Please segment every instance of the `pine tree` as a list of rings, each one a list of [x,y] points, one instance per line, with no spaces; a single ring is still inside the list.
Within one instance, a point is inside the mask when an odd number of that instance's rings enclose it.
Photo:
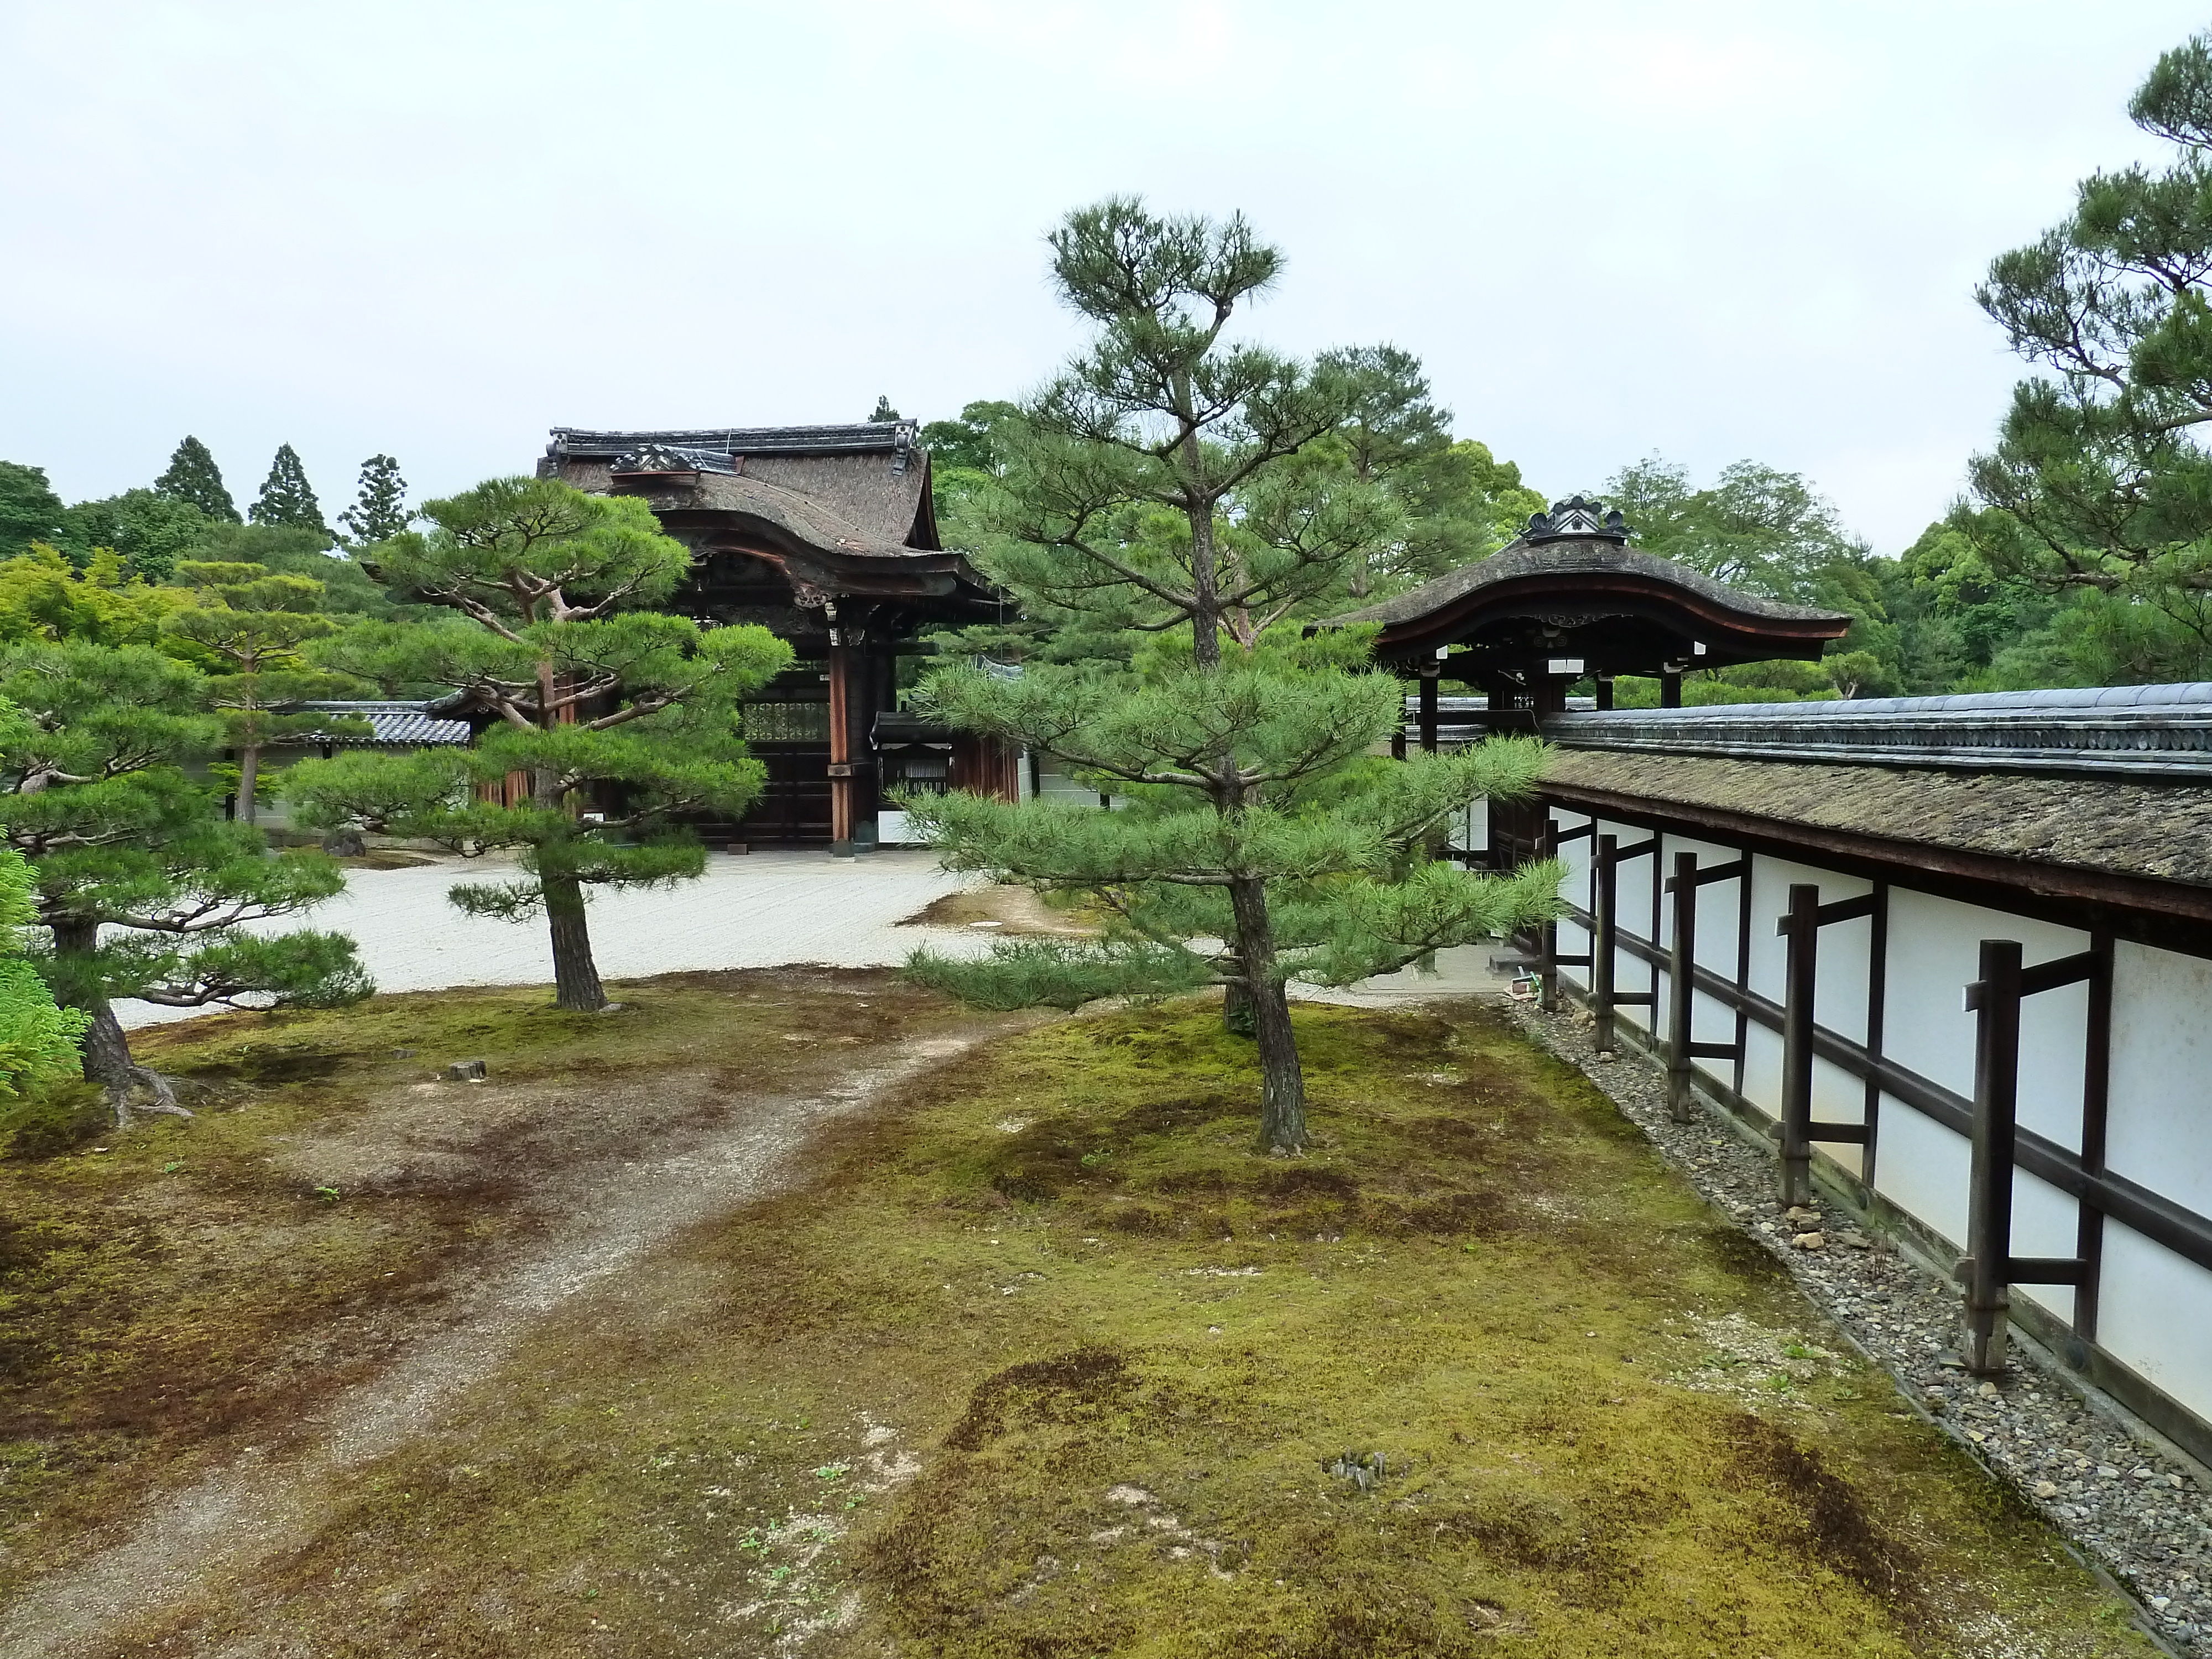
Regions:
[[[144,646],[26,643],[0,648],[0,695],[27,717],[0,730],[0,815],[6,841],[35,869],[39,922],[52,936],[40,965],[60,1004],[88,1016],[82,1065],[85,1079],[103,1087],[121,1121],[140,1087],[151,1091],[153,1109],[181,1112],[165,1079],[136,1063],[111,1001],[129,997],[179,1008],[219,1004],[332,1006],[358,1000],[374,989],[344,936],[304,930],[283,934],[243,931],[241,924],[295,914],[336,895],[344,885],[341,870],[321,854],[295,852],[271,858],[256,830],[215,816],[207,790],[185,774],[222,744],[222,722],[206,714],[201,677],[191,666]]]
[[[201,593],[203,604],[170,617],[165,632],[215,659],[224,670],[206,678],[207,705],[225,722],[227,747],[238,754],[237,817],[249,825],[258,822],[259,762],[264,749],[283,739],[319,732],[327,735],[367,736],[367,723],[296,708],[301,702],[346,696],[360,689],[349,678],[311,670],[301,653],[304,644],[335,633],[338,624],[319,612],[325,585],[307,577],[273,573],[262,564],[186,562],[176,568],[176,584]]]
[[[1540,771],[1541,747],[1522,739],[1393,764],[1370,751],[1402,718],[1403,689],[1392,676],[1364,671],[1364,639],[1334,632],[1305,640],[1296,623],[1301,605],[1341,587],[1353,555],[1395,526],[1395,507],[1337,465],[1308,466],[1306,452],[1357,412],[1360,386],[1328,360],[1310,367],[1220,336],[1238,304],[1273,281],[1281,256],[1255,240],[1243,220],[1162,219],[1121,199],[1074,213],[1050,240],[1062,296],[1099,326],[1095,346],[1034,398],[1000,436],[1006,469],[996,486],[990,570],[1031,606],[1076,618],[1104,617],[1153,637],[1119,672],[1104,661],[1065,666],[1032,660],[1012,680],[968,665],[943,668],[924,683],[923,696],[954,724],[1046,753],[1127,795],[1131,810],[1113,812],[955,793],[908,802],[949,864],[1091,898],[1115,923],[1095,948],[1014,942],[980,965],[917,956],[912,972],[980,1001],[1046,1003],[1116,989],[1145,994],[1219,984],[1249,1010],[1261,1072],[1261,1147],[1289,1153],[1307,1145],[1304,1079],[1285,987],[1292,977],[1340,984],[1402,966],[1436,949],[1501,934],[1555,908],[1558,866],[1537,864],[1504,880],[1426,861],[1421,848],[1436,829],[1479,796],[1525,794]]]
[[[298,454],[289,443],[281,445],[249,515],[254,525],[309,528],[326,536],[330,533]]]
[[[592,955],[584,902],[587,887],[658,886],[704,873],[703,849],[672,820],[700,809],[740,814],[761,792],[765,773],[736,735],[738,700],[787,667],[791,647],[757,625],[702,629],[687,617],[622,608],[665,596],[690,567],[690,556],[637,498],[594,496],[554,480],[509,478],[423,506],[431,530],[404,532],[379,547],[376,572],[394,587],[461,614],[444,624],[361,623],[332,641],[322,660],[377,683],[428,682],[458,687],[497,720],[475,749],[391,756],[359,752],[297,763],[284,777],[301,823],[426,837],[466,855],[518,848],[526,874],[505,884],[456,885],[448,896],[464,914],[514,921],[544,914],[549,925],[558,1007],[590,1012],[608,1002]],[[517,773],[532,779],[526,799],[470,799],[471,785],[490,793]]]
[[[173,453],[167,468],[155,483],[154,489],[161,494],[191,504],[210,520],[238,524],[241,519],[210,449],[195,436],[187,434]]]
[[[879,394],[873,412],[867,417],[870,423],[896,422],[903,417],[890,403],[887,395]]]
[[[340,520],[356,546],[368,547],[381,542],[404,531],[415,515],[404,505],[406,485],[394,458],[379,453],[362,464],[356,502],[340,515]]]

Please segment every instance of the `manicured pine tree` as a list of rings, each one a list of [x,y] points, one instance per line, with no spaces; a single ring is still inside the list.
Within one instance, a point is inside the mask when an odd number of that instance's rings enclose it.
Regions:
[[[255,525],[312,529],[328,536],[329,532],[297,453],[287,443],[281,446],[248,516]]]
[[[355,545],[366,549],[403,532],[415,515],[405,507],[406,484],[394,458],[379,453],[365,461],[361,469],[356,501],[339,518]]]
[[[241,522],[240,514],[210,449],[198,437],[188,434],[174,450],[167,469],[155,481],[154,489],[160,493],[190,504],[210,520],[231,523]]]
[[[37,919],[52,938],[40,965],[59,1002],[88,1016],[82,1073],[106,1091],[120,1122],[142,1088],[152,1096],[145,1109],[182,1112],[167,1080],[136,1063],[111,1001],[126,996],[179,1008],[219,1004],[331,1006],[359,1000],[374,989],[345,936],[306,930],[277,935],[244,932],[241,924],[294,915],[335,896],[344,885],[341,870],[320,853],[293,852],[272,858],[254,828],[218,817],[207,791],[184,770],[221,745],[222,724],[205,713],[202,677],[188,665],[142,645],[114,648],[76,642],[0,647],[0,695],[26,717],[0,732],[0,815],[7,843],[32,864],[37,878]]]
[[[1050,240],[1062,297],[1097,325],[1097,341],[1004,430],[988,565],[1025,603],[1063,616],[1107,615],[1158,640],[1127,666],[1027,661],[1018,679],[955,665],[927,680],[924,696],[956,725],[1028,746],[1130,798],[1118,812],[955,793],[908,802],[951,865],[1092,898],[1117,924],[1097,946],[1010,941],[981,963],[917,956],[909,969],[957,993],[1004,1006],[1222,985],[1249,1005],[1261,1073],[1261,1147],[1286,1154],[1307,1145],[1304,1085],[1285,986],[1291,977],[1340,984],[1402,966],[1438,948],[1501,934],[1556,908],[1557,866],[1535,866],[1509,879],[1480,876],[1422,858],[1423,838],[1479,796],[1526,793],[1540,769],[1540,746],[1515,740],[1394,764],[1370,753],[1403,717],[1401,683],[1363,668],[1365,639],[1334,631],[1308,641],[1295,624],[1302,604],[1340,588],[1351,556],[1394,525],[1391,506],[1333,466],[1304,466],[1302,453],[1352,415],[1359,387],[1328,361],[1312,368],[1221,336],[1239,304],[1273,282],[1281,256],[1255,241],[1243,219],[1158,218],[1129,200],[1076,211]]]
[[[319,612],[325,584],[307,577],[271,573],[265,565],[187,561],[176,568],[175,585],[198,591],[203,603],[171,616],[164,630],[173,639],[185,641],[221,666],[204,681],[208,707],[225,722],[225,745],[238,756],[237,817],[249,825],[258,822],[259,763],[264,748],[289,738],[317,733],[335,737],[368,735],[367,722],[297,708],[303,702],[343,697],[361,689],[357,680],[310,667],[301,647],[337,632],[337,623]]]
[[[690,567],[688,550],[665,535],[642,500],[592,495],[555,480],[509,478],[422,507],[429,531],[404,532],[379,546],[375,574],[395,589],[459,613],[446,625],[362,623],[331,641],[325,663],[381,684],[434,683],[459,688],[495,724],[474,749],[393,757],[358,752],[300,763],[285,775],[284,791],[307,823],[426,837],[468,856],[510,848],[520,852],[524,876],[507,884],[456,885],[448,896],[465,914],[514,921],[544,914],[549,925],[558,1007],[589,1012],[608,1006],[588,939],[586,890],[659,885],[703,874],[703,849],[675,820],[688,811],[742,812],[760,793],[765,772],[737,737],[737,702],[789,664],[790,647],[757,625],[703,629],[688,618],[631,608],[666,596]],[[531,779],[527,798],[510,803],[502,786],[516,774]]]

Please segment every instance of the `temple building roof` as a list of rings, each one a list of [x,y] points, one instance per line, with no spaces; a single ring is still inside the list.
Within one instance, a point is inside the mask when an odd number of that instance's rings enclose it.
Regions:
[[[946,620],[995,608],[997,596],[962,554],[943,548],[933,511],[928,453],[919,445],[916,422],[901,421],[826,426],[608,431],[556,428],[538,471],[592,492],[636,495],[647,500],[669,534],[690,544],[700,562],[692,596],[701,608],[761,609],[761,566],[772,567],[786,603],[810,609],[856,598]]]
[[[1631,546],[1622,518],[1576,496],[1533,517],[1522,536],[1503,550],[1389,599],[1328,619],[1322,625],[1380,623],[1376,654],[1383,662],[1433,660],[1439,649],[1456,645],[1476,655],[1468,672],[1579,677],[1584,674],[1652,674],[1779,659],[1815,659],[1850,626],[1848,615],[1769,599],[1725,586],[1697,570]],[[1462,678],[1458,659],[1446,672]]]

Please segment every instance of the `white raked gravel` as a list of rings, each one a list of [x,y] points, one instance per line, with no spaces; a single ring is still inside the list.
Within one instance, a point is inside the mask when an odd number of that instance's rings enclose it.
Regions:
[[[753,968],[810,963],[851,967],[895,965],[925,940],[948,952],[987,949],[988,931],[897,926],[940,896],[975,883],[978,878],[943,872],[932,852],[901,849],[840,860],[816,850],[709,855],[705,877],[666,889],[595,894],[588,912],[594,955],[603,977],[612,980],[677,971]],[[465,917],[447,902],[447,890],[458,882],[498,882],[515,873],[505,860],[441,858],[430,866],[399,870],[351,870],[346,893],[301,919],[288,919],[263,931],[287,931],[302,925],[351,934],[380,991],[403,992],[470,986],[550,982],[550,949],[543,918],[514,924]],[[191,1012],[122,1000],[116,1008],[125,1027],[186,1018]]]

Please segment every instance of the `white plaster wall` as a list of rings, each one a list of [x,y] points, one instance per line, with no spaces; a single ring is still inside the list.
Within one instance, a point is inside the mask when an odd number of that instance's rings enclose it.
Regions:
[[[2107,1167],[2202,1214],[2212,1214],[2212,961],[2120,941],[2115,945],[2112,1046],[2108,1107]]]
[[[1783,1048],[1781,1035],[1754,1020],[1747,1022],[1746,1030],[1744,1079],[1742,1088],[1744,1097],[1771,1116],[1778,1116],[1780,1107],[1780,1085]]]
[[[1736,932],[1735,884],[1721,883],[1698,890],[1694,944],[1696,962],[1710,970],[1733,975]],[[1674,897],[1664,891],[1664,882],[1671,878],[1676,854],[1694,851],[1701,868],[1730,862],[1731,850],[1719,845],[1669,835],[1662,844],[1657,874],[1662,884],[1658,943],[1662,950],[1672,950],[1674,929]],[[1718,1016],[1701,1012],[1708,999],[1700,996],[1692,1005],[1693,1041],[1728,1041],[1733,1038],[1733,1016],[1727,1017],[1723,1030]],[[1669,1029],[1672,989],[1669,975],[1662,973],[1655,1015],[1656,1029],[1662,1032]]]
[[[1956,1246],[1965,1235],[1972,1148],[1968,1139],[1886,1093],[1881,1099],[1881,1119],[1875,1190]]]
[[[1569,869],[1560,890],[1563,896],[1588,911],[1593,901],[1590,882],[1591,841],[1587,836],[1561,844],[1559,856]],[[1563,918],[1557,925],[1557,943],[1559,954],[1586,956],[1591,952],[1589,932],[1578,923]],[[1564,965],[1559,970],[1562,981],[1586,991],[1589,982],[1587,968]],[[1561,830],[1571,830],[1590,821],[1584,816],[1563,811],[1553,811],[1553,822]]]
[[[1974,1085],[1975,1016],[1963,1010],[1964,987],[1978,973],[1978,945],[1984,938],[2021,942],[2024,963],[2030,966],[2087,949],[2087,933],[1901,888],[1891,890],[1883,1042],[1884,1054],[1929,1080],[1971,1099]],[[2086,1049],[2087,987],[2077,984],[2036,995],[2022,1005],[2018,1119],[2021,1125],[2064,1146],[2078,1151]]]
[[[1787,943],[1777,932],[1778,921],[1788,909],[1790,886],[1801,883],[1818,885],[1823,904],[1860,896],[1871,891],[1871,883],[1807,866],[1760,856],[1753,860],[1752,921],[1748,951],[1753,989],[1778,1003],[1784,1000]],[[1856,1042],[1865,1039],[1870,918],[1820,928],[1816,964],[1815,1015],[1816,1024]]]
[[[2212,1273],[2109,1219],[2106,1224],[2098,1328],[2099,1346],[2199,1416],[2212,1417]]]
[[[2014,1215],[2010,1254],[2019,1256],[2070,1258],[2076,1255],[2078,1245],[2078,1206],[2073,1198],[2035,1176],[2016,1168],[2014,1194]],[[2070,1325],[2075,1291],[2069,1286],[2019,1285],[2011,1289],[2013,1297],[2028,1299]]]

